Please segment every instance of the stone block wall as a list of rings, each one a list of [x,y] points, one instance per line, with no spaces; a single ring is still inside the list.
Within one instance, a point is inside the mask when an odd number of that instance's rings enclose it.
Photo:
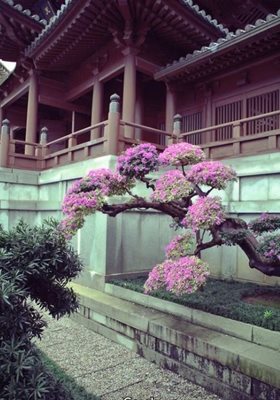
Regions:
[[[178,234],[169,226],[172,219],[153,211],[143,211],[136,210],[119,215],[115,218],[110,218],[100,213],[87,218],[85,225],[72,241],[87,267],[80,280],[83,285],[102,288],[106,276],[127,275],[131,273],[147,271],[155,264],[164,260],[164,248],[174,234]],[[61,218],[61,202],[66,191],[72,181],[83,176],[92,168],[106,167],[114,168],[115,162],[115,156],[106,156],[39,172],[5,169],[0,169],[0,221],[5,228],[12,227],[21,217],[29,223],[39,223],[44,219],[50,217]],[[280,213],[280,156],[277,152],[271,154],[231,159],[223,161],[233,166],[238,171],[238,181],[230,184],[225,192],[216,194],[222,195],[224,205],[229,213],[250,220],[265,211],[269,212]],[[215,276],[260,282],[266,284],[280,283],[279,279],[267,277],[257,271],[249,269],[246,256],[236,247],[211,248],[203,253],[203,257],[210,263],[212,274]],[[145,189],[139,185],[137,189],[138,194],[145,194]]]

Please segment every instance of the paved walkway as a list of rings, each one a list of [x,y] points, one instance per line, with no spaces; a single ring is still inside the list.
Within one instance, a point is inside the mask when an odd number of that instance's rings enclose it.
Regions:
[[[154,364],[142,358],[136,354],[100,335],[95,333],[67,318],[56,321],[47,316],[48,325],[43,338],[37,345],[51,358],[89,392],[99,396],[103,400],[195,400],[219,400],[219,397],[208,392],[202,388],[169,371],[161,369]]]

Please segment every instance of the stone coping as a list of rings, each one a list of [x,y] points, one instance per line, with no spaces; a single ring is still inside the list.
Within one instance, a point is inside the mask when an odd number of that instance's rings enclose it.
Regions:
[[[113,321],[114,329],[118,336],[123,336],[125,330],[131,332],[131,340],[137,345],[137,336],[143,334],[177,348],[218,364],[268,385],[273,388],[280,389],[280,352],[218,331],[201,326],[178,317],[161,311],[110,295],[106,293],[76,284],[70,284],[79,297],[80,307],[86,310],[85,319],[95,321],[105,327]]]
[[[115,285],[106,282],[105,287],[105,293],[149,308],[167,313],[174,316],[182,318],[187,321],[203,327],[209,328],[218,332],[224,333],[237,338],[269,348],[280,351],[280,332],[276,331],[272,331],[264,328],[209,313],[172,302],[164,300]],[[279,355],[279,362],[280,360],[280,353]]]

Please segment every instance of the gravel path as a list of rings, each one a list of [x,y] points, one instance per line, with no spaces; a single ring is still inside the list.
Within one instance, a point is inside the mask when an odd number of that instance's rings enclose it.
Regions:
[[[42,340],[37,344],[41,349],[81,385],[89,392],[99,396],[103,400],[195,400],[221,400],[218,396],[212,394],[172,372],[162,369],[132,352],[100,335],[95,333],[67,318],[55,321],[46,316],[49,325],[45,332]]]

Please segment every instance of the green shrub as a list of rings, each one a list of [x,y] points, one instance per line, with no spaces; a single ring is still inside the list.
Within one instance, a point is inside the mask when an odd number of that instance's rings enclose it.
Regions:
[[[49,400],[72,399],[50,373],[46,371],[32,341],[33,337],[41,337],[43,330],[46,325],[38,309],[34,307],[35,302],[42,309],[47,309],[53,317],[58,318],[75,310],[78,305],[76,297],[72,289],[66,287],[67,283],[80,273],[82,266],[80,260],[57,229],[57,225],[54,221],[50,221],[39,227],[30,227],[22,221],[9,232],[0,227],[0,379],[0,400],[13,399],[34,399]]]

